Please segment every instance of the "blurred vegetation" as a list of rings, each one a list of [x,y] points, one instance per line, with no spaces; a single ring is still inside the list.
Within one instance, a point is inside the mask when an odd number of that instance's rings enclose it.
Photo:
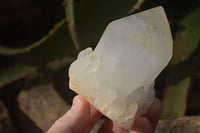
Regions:
[[[32,0],[28,0],[16,1],[12,0],[8,2],[6,1],[0,1],[0,62],[0,90],[5,89],[7,85],[17,81],[22,78],[24,78],[29,74],[42,68],[45,68],[51,71],[57,71],[61,68],[70,64],[75,58],[79,51],[89,46],[95,47],[108,23],[116,19],[127,16],[131,14],[161,5],[164,7],[169,20],[174,40],[174,52],[173,57],[167,68],[163,71],[156,81],[156,88],[157,96],[163,99],[164,107],[162,118],[171,118],[183,116],[185,113],[194,114],[200,113],[200,107],[195,104],[190,104],[194,102],[192,99],[195,91],[195,100],[200,100],[200,66],[199,68],[200,60],[200,0],[194,0],[189,1],[183,0],[170,0],[166,1],[160,0],[126,0],[122,1],[118,0],[64,0],[56,0],[50,1],[46,0],[42,1]]]

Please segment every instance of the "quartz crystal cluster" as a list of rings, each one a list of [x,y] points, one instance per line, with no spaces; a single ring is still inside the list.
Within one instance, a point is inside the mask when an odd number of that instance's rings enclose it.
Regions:
[[[71,65],[69,70],[70,84],[70,88],[79,94],[102,113],[123,127],[128,129],[133,123],[135,118],[146,113],[148,109],[151,105],[154,99],[154,81],[155,79],[168,63],[172,55],[172,47],[173,43],[170,29],[166,15],[162,7],[158,7],[133,15],[111,22],[107,27],[97,46],[94,51],[90,47],[80,52],[77,59]]]

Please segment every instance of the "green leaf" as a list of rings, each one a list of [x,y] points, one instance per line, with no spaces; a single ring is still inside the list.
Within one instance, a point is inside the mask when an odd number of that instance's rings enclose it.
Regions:
[[[65,0],[65,9],[67,20],[70,33],[71,36],[74,44],[75,46],[75,48],[78,52],[80,48],[79,40],[78,42],[78,36],[76,30],[75,24],[74,13],[74,0]]]
[[[21,63],[19,63],[15,65],[10,67],[9,68],[5,70],[0,73],[0,87],[4,85],[12,82],[26,76],[29,73],[37,69],[37,66],[33,66]]]
[[[163,105],[163,110],[161,118],[164,119],[172,118],[177,117],[183,116],[185,114],[185,110],[186,106],[187,96],[188,90],[190,86],[190,78],[193,70],[193,66],[191,66],[195,64],[188,64],[193,62],[190,61],[188,60],[186,61],[174,66],[170,66],[168,69],[167,82],[168,86],[164,89],[166,89],[165,91]]]
[[[23,53],[28,52],[33,48],[36,47],[41,44],[42,41],[46,39],[44,37],[42,40],[38,41],[38,42],[28,46],[24,47],[16,48],[8,47],[0,45],[0,54],[5,55],[10,55],[8,56],[15,55]]]
[[[21,54],[17,56],[19,60],[25,64],[19,64],[1,73],[0,78],[0,84],[2,85],[6,83],[9,83],[20,78],[24,76],[28,73],[35,69],[34,67],[30,66],[26,66],[27,63],[32,64],[45,63],[53,60],[60,59],[59,63],[51,63],[47,65],[51,69],[57,69],[57,65],[59,67],[60,64],[63,65],[63,58],[66,65],[66,61],[69,62],[67,57],[72,57],[75,52],[72,39],[70,37],[70,33],[68,30],[68,26],[66,20],[62,20],[46,37],[43,38],[35,44],[33,44],[34,47],[25,48],[20,51],[16,50],[15,52],[11,51],[8,55]],[[80,5],[77,5],[75,9],[76,12],[77,32],[80,37],[80,43],[82,48],[86,48],[90,45],[97,43],[106,27],[111,21],[128,15],[130,9],[133,4],[133,0],[127,0],[123,2],[119,0],[110,0],[112,1],[102,0],[95,1],[91,0],[85,0],[80,3]],[[73,24],[72,21],[75,18],[70,18],[70,23]],[[72,17],[74,15],[67,15]]]
[[[16,56],[21,60],[19,61],[31,64],[43,64],[48,62],[54,60],[65,57],[71,55],[71,56],[74,55],[75,51],[72,40],[71,39],[66,21],[67,20],[63,20],[55,26],[55,28],[44,38],[48,38],[46,40],[42,42],[42,44],[35,48],[30,51],[30,52]]]
[[[162,119],[173,118],[183,116],[185,112],[187,97],[188,90],[190,83],[190,78],[188,77],[184,79],[178,84],[173,86],[173,85],[168,88],[167,96],[166,97],[164,106],[162,114]]]
[[[66,41],[70,44],[65,44],[63,45],[69,46],[65,49],[68,49],[70,47],[73,47],[72,43],[69,36],[68,29],[67,31],[68,27],[66,25],[66,20],[62,20],[61,22],[56,25],[54,29],[50,30],[49,34],[45,36],[35,43],[28,46],[17,48],[8,47],[0,45],[0,54],[7,55],[9,56],[14,55],[23,54],[23,55],[29,52],[33,51],[38,48],[39,49],[44,46],[40,46],[42,45],[46,45],[43,47],[49,48],[53,47],[51,45],[57,46],[55,45],[60,42],[62,45],[64,41]],[[64,39],[61,41],[56,41],[59,39]],[[45,46],[49,45],[51,46],[47,47]],[[71,44],[72,46],[69,45]],[[45,49],[44,51],[46,51]],[[41,52],[43,52],[42,50]]]
[[[171,64],[176,64],[187,59],[195,50],[198,46],[198,44],[200,40],[200,8],[197,8],[194,12],[190,13],[180,24],[183,29],[183,31],[182,31],[176,35],[176,38],[174,48],[174,53],[173,57],[171,61]]]
[[[164,96],[163,103],[163,110],[162,117],[163,119],[183,116],[185,113],[187,99],[189,87],[190,87],[191,78],[193,74],[198,62],[200,58],[200,25],[199,27],[200,22],[200,18],[199,16],[200,12],[200,8],[198,8],[187,16],[181,23],[181,25],[184,29],[180,32],[182,33],[177,34],[174,42],[174,53],[168,69],[167,81],[167,85]]]
[[[135,3],[135,0],[124,0],[123,2],[120,0],[83,0],[79,5],[75,6],[75,10],[76,16],[75,21],[76,19],[76,24],[77,32],[79,36],[79,40],[82,48],[85,48],[93,44],[95,44],[95,46],[102,35],[106,27],[111,21],[127,16],[129,13],[129,11],[134,3]]]
[[[122,2],[120,1],[122,0],[109,0],[111,1],[103,0],[95,0],[97,1],[89,0],[84,0],[79,4],[75,7],[76,19],[75,17],[77,33],[79,37],[80,46],[81,48],[85,48],[92,45],[96,45],[106,27],[112,20],[119,19],[119,18],[127,16],[132,5],[133,5],[134,1],[130,0],[126,0]],[[30,63],[44,63],[55,59],[62,58],[66,56],[71,56],[75,54],[76,53],[74,48],[72,39],[71,38],[67,27],[68,27],[67,23],[65,20],[61,22],[57,28],[57,30],[53,32],[43,44],[33,49],[29,52],[20,56],[21,61],[24,61]]]
[[[34,64],[46,63],[46,62],[57,59],[58,58],[62,58],[66,56],[67,55],[75,53],[74,46],[73,48],[73,43],[70,37],[66,20],[63,20],[55,26],[55,28],[50,31],[49,34],[44,37],[35,43],[29,46],[20,48],[10,48],[2,46],[0,46],[0,53],[4,55],[10,55],[8,56],[15,55],[17,55],[15,57],[19,58],[21,61],[22,62]]]
[[[34,71],[38,69],[40,66],[33,65],[27,64],[25,64],[20,62],[16,64],[12,66],[11,66],[7,69],[1,72],[0,73],[0,87],[4,86],[5,85],[13,82],[24,77],[29,74],[29,73]],[[46,68],[52,71],[56,71],[63,67],[72,63],[75,59],[74,57],[65,57],[61,59],[57,59],[50,62],[45,65]]]

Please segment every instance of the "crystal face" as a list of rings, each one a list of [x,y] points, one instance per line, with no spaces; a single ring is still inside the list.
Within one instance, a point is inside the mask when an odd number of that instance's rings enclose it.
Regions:
[[[133,15],[111,22],[107,27],[97,46],[94,51],[90,48],[85,49],[79,53],[77,60],[72,63],[69,70],[70,84],[70,88],[82,96],[91,104],[106,116],[120,125],[125,128],[130,128],[134,121],[134,119],[141,115],[145,114],[152,103],[154,99],[154,81],[155,79],[168,63],[172,55],[172,47],[173,43],[170,29],[166,15],[162,7],[157,7],[152,9]]]

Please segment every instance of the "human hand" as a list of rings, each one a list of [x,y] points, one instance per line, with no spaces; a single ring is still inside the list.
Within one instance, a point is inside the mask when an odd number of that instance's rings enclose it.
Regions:
[[[85,100],[80,96],[79,95],[74,98],[72,107],[71,108],[67,113],[57,120],[47,132],[48,133],[88,133],[93,127],[102,114],[98,111],[91,105]],[[161,102],[157,99],[155,99],[152,105],[144,116],[137,118],[131,128],[131,133],[153,133],[155,129],[161,113],[162,111],[162,106]],[[125,133],[127,130],[121,127],[116,123],[112,121],[108,118],[99,129],[99,133]]]

